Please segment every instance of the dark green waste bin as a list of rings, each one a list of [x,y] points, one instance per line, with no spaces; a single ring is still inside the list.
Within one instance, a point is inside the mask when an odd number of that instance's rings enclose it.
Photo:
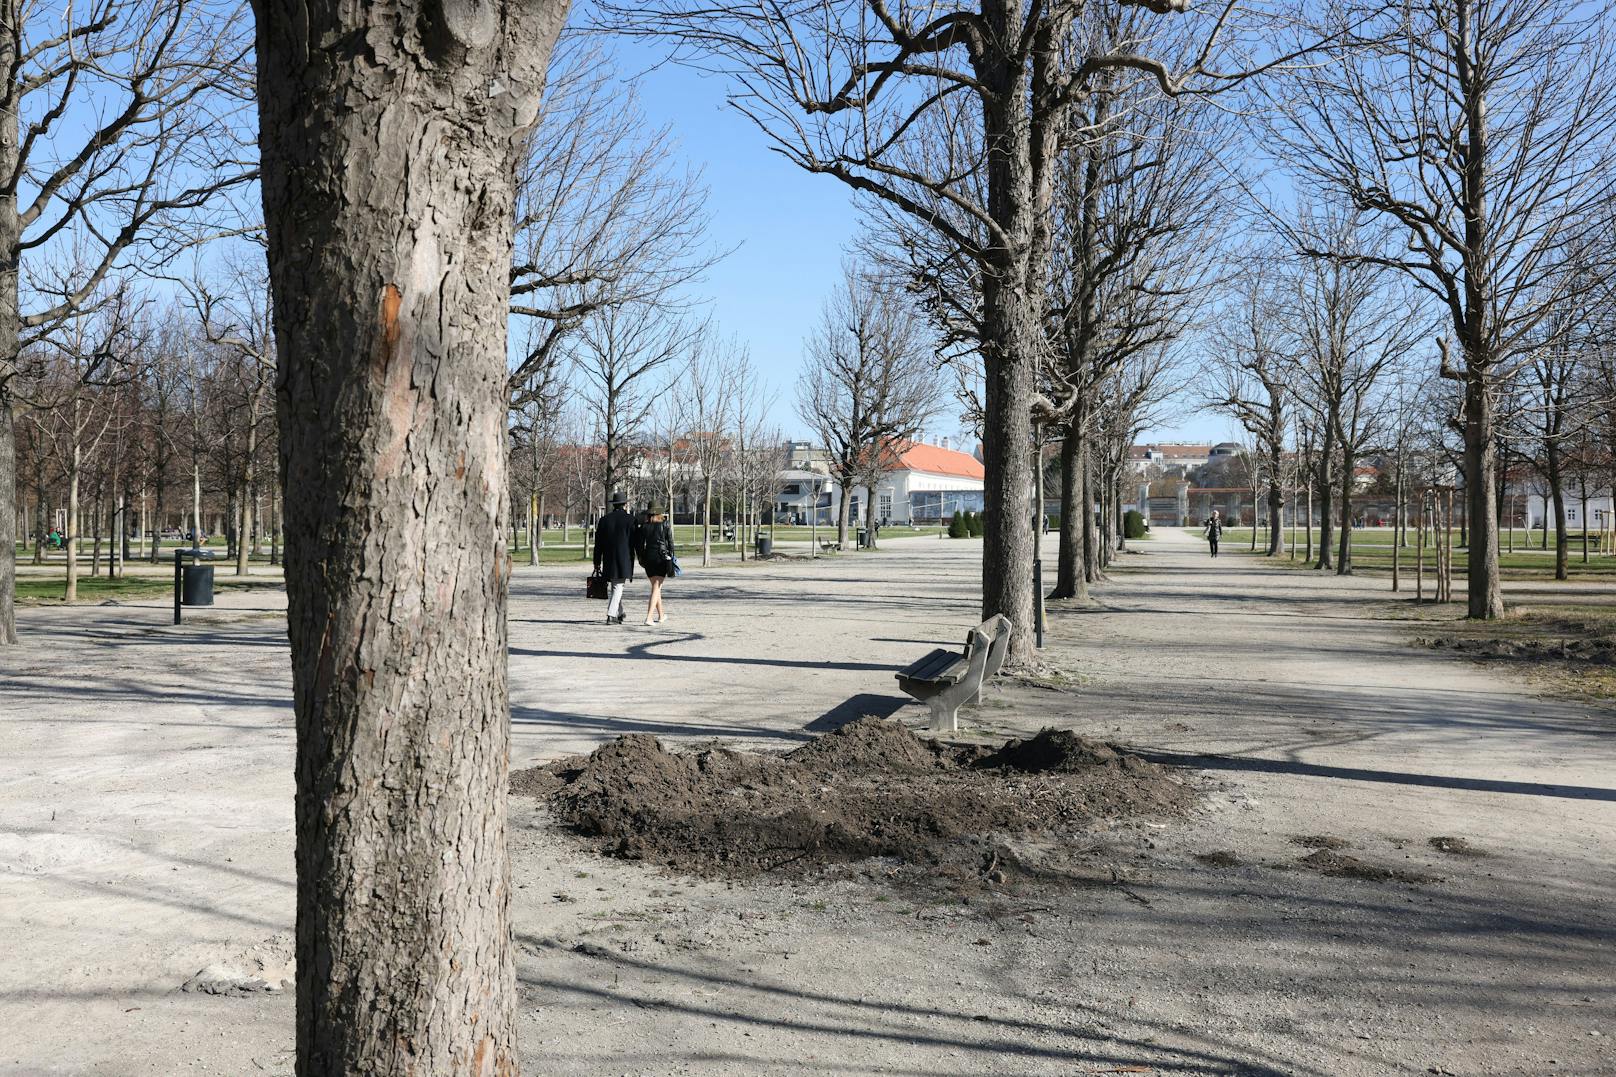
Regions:
[[[214,566],[207,564],[190,564],[183,567],[182,594],[182,604],[188,606],[211,606],[214,602]]]
[[[772,538],[766,535],[758,535],[756,541],[756,553],[759,558],[767,558],[772,556]]]

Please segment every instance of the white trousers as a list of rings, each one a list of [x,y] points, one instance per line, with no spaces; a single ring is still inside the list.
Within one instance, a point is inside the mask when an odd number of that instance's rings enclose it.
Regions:
[[[620,616],[624,591],[625,580],[610,580],[609,585],[608,617]]]

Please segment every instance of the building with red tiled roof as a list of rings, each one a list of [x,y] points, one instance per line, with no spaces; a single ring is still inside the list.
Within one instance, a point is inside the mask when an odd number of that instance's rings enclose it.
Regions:
[[[874,520],[890,524],[940,523],[960,511],[982,511],[986,471],[977,456],[942,445],[914,442],[883,449],[882,473],[875,485]],[[810,472],[798,470],[783,475],[781,495],[777,498],[776,510],[789,519],[805,518],[816,510],[823,525],[836,521],[842,492],[834,478],[815,479]],[[861,486],[849,491],[851,519],[863,525],[873,517],[868,510],[869,491]],[[809,453],[797,452],[797,457],[806,459]]]

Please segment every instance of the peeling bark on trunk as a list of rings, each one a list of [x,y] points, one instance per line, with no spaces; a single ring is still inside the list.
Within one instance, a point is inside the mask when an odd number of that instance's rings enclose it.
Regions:
[[[359,1074],[513,1074],[517,1072],[506,819],[508,753],[507,630],[506,336],[516,143],[534,119],[549,53],[565,15],[565,3],[446,0],[410,6],[384,0],[255,0],[263,186],[279,363],[277,401],[286,521],[286,569],[297,735],[297,1070],[301,1077]]]

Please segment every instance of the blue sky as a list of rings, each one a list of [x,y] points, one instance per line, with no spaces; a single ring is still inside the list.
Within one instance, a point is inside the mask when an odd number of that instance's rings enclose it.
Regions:
[[[646,42],[618,41],[613,45],[624,76],[640,74],[641,103],[651,123],[670,127],[686,160],[702,168],[711,193],[711,237],[716,248],[736,250],[712,269],[695,291],[710,298],[719,327],[746,343],[775,394],[775,420],[787,436],[805,436],[791,404],[804,341],[839,273],[843,252],[858,227],[851,191],[834,178],[810,175],[768,150],[762,134],[725,103],[725,80],[673,65],[655,66],[659,54]],[[1221,418],[1188,414],[1169,427],[1149,432],[1148,440],[1225,440],[1230,424]],[[933,433],[955,434],[958,423],[949,417]]]

